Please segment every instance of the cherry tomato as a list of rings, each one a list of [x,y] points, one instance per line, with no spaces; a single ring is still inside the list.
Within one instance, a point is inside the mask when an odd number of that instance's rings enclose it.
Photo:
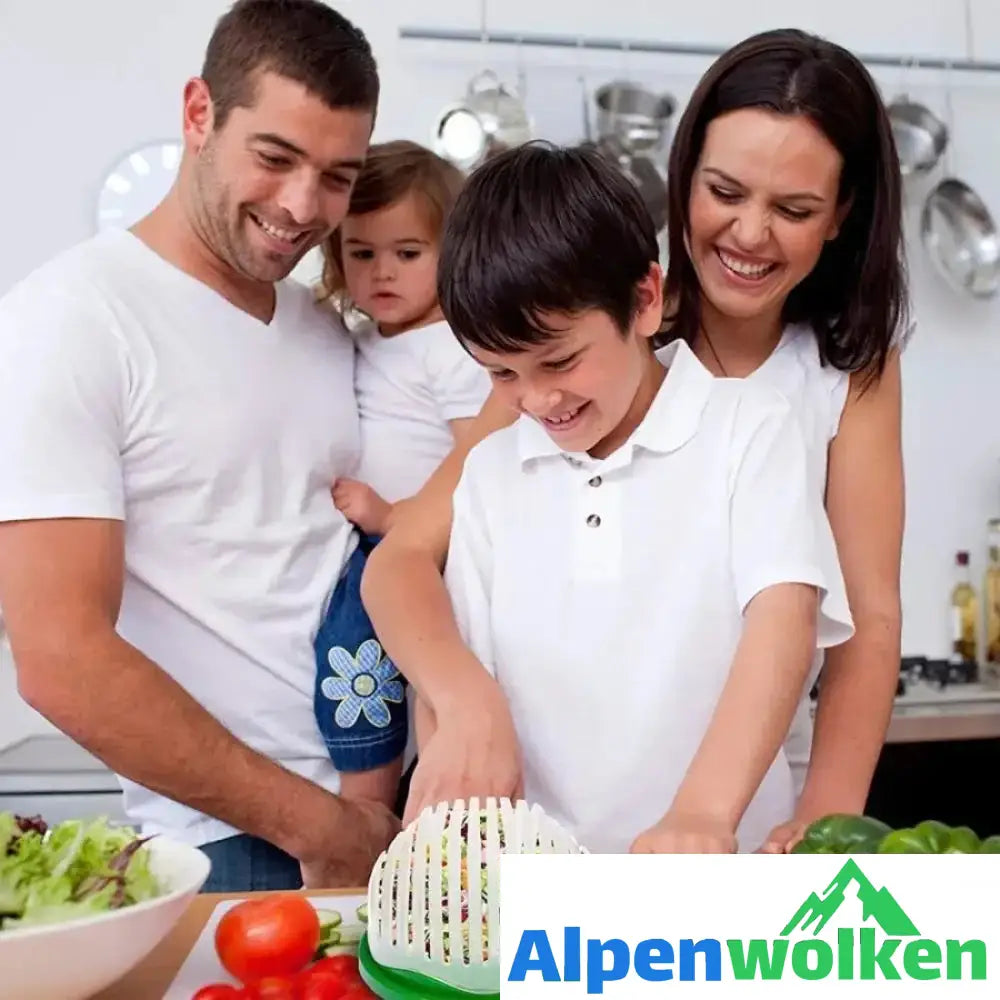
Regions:
[[[321,959],[312,966],[308,974],[310,978],[333,978],[345,983],[350,982],[360,982],[359,962],[355,956],[345,954],[325,957]]]
[[[245,996],[244,992],[240,989],[229,984],[210,984],[203,987],[196,992],[191,1000],[244,1000]]]
[[[337,955],[321,959],[303,974],[303,980],[300,989],[300,1000],[338,1000],[354,991],[358,987],[363,986],[356,957],[349,955]]]
[[[246,986],[243,992],[244,1000],[300,1000],[300,995],[297,978],[281,976],[264,978]]]
[[[252,983],[268,977],[292,976],[309,964],[319,944],[320,924],[317,912],[305,898],[297,894],[281,893],[241,902],[224,914],[217,927],[215,937],[216,951],[224,968],[243,983]]]
[[[351,986],[340,996],[339,1000],[377,1000],[376,996],[362,981],[352,986]]]
[[[322,978],[316,979],[306,978],[299,987],[298,1000],[340,1000],[344,995],[345,985],[329,978]]]

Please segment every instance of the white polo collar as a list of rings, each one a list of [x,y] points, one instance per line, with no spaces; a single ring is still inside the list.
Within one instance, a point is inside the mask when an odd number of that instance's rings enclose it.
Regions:
[[[628,440],[614,455],[625,457],[614,464],[628,464],[636,447],[660,453],[672,452],[688,442],[696,433],[715,378],[702,364],[683,340],[676,340],[656,351],[656,358],[668,371],[646,415]],[[561,450],[539,423],[530,417],[522,416],[518,424],[518,451],[522,464],[554,456],[565,456],[581,464],[592,465],[598,461],[585,453],[577,454]]]

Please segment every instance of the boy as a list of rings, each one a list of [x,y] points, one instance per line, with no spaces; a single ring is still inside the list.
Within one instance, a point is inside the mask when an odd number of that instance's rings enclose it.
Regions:
[[[715,379],[680,341],[653,352],[652,340],[662,324],[662,275],[653,225],[634,185],[596,153],[530,144],[490,160],[473,174],[449,221],[440,260],[440,302],[449,324],[520,419],[472,449],[456,492],[446,580],[463,636],[508,697],[524,756],[525,796],[561,821],[593,852],[729,851],[755,848],[794,808],[791,775],[781,747],[816,649],[846,641],[853,629],[822,497],[811,494],[799,425],[783,397],[750,381]]]

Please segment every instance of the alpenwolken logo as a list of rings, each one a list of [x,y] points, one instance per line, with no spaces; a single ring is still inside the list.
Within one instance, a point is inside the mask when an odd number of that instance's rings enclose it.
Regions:
[[[527,928],[519,933],[507,983],[585,983],[587,994],[602,994],[609,983],[640,980],[648,982],[777,981],[879,981],[889,987],[893,982],[983,980],[987,978],[987,949],[985,940],[926,937],[885,885],[874,885],[853,857],[846,860],[823,890],[810,892],[774,937],[689,937],[633,939],[587,937],[582,926],[561,927],[561,949],[554,948],[548,930]],[[842,910],[848,901],[860,911]]]

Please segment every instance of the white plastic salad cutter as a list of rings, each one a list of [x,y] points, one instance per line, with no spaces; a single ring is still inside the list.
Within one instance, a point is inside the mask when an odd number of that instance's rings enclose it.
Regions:
[[[566,830],[537,806],[501,799],[473,799],[430,807],[398,835],[377,861],[368,886],[368,929],[358,948],[362,978],[381,1000],[445,1000],[458,997],[499,998],[500,981],[499,952],[499,860],[502,853],[586,853]]]

